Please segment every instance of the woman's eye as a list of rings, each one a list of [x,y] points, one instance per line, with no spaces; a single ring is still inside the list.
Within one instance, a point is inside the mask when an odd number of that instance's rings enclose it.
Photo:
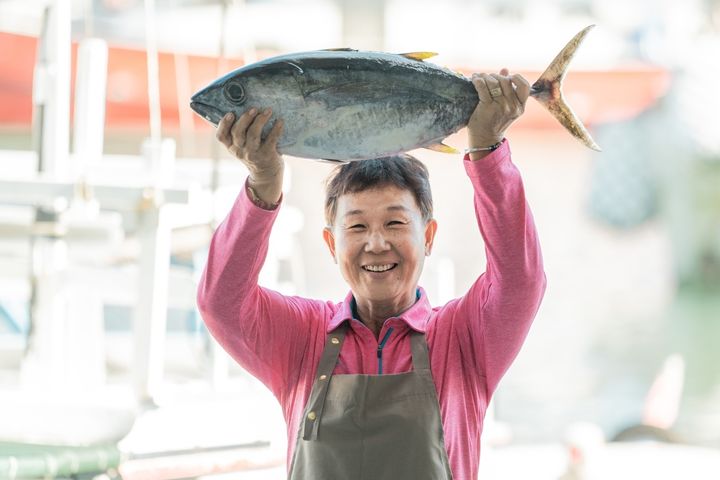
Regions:
[[[360,229],[364,228],[364,225],[360,224],[355,224],[348,227],[350,229]]]
[[[388,225],[393,226],[404,225],[404,222],[397,220],[393,220],[389,222],[388,221]]]

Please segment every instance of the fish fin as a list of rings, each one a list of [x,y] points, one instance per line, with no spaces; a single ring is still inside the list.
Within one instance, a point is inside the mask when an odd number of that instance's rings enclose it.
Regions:
[[[320,51],[357,51],[359,50],[347,47],[343,47],[339,48],[333,48],[323,49]]]
[[[300,75],[304,74],[304,72],[302,68],[298,65],[295,63],[288,61],[284,61],[286,62],[282,62],[282,63],[291,67],[295,69],[297,73],[301,74]]]
[[[340,160],[336,159],[326,159],[320,158],[315,160],[318,160],[316,161],[337,165],[343,165],[349,163],[349,161]]]
[[[435,52],[407,52],[409,53],[404,53],[398,54],[409,59],[421,61],[439,55]]]
[[[424,148],[435,151],[443,153],[447,153],[456,154],[461,152],[458,149],[440,142],[426,146]]]
[[[600,147],[595,143],[587,129],[565,101],[561,89],[563,80],[567,71],[567,68],[577,49],[587,34],[595,25],[590,25],[574,36],[554,59],[537,81],[532,85],[530,94],[542,105],[575,137],[591,149],[601,151]]]

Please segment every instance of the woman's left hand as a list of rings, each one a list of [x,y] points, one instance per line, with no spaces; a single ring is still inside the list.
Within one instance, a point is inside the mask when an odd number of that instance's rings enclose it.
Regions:
[[[487,147],[502,141],[506,130],[524,111],[525,105],[530,92],[530,86],[526,79],[518,74],[509,75],[508,69],[503,69],[497,74],[474,73],[471,79],[478,93],[479,102],[468,123],[468,133],[469,147]]]

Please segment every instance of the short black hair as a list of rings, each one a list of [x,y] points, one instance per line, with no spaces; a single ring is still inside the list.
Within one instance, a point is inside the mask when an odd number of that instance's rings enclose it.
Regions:
[[[328,226],[333,225],[336,215],[338,198],[347,193],[356,193],[370,189],[391,185],[411,192],[414,197],[422,215],[423,221],[427,222],[432,219],[433,205],[429,179],[429,173],[427,167],[416,158],[408,154],[357,161],[353,161],[337,167],[331,174],[326,183],[325,215]]]

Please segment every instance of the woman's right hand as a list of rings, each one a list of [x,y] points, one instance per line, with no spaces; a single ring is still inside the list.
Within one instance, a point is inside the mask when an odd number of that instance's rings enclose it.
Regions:
[[[267,137],[263,140],[261,136],[263,128],[269,120],[272,113],[270,109],[259,112],[254,108],[243,113],[236,121],[233,112],[227,113],[218,124],[216,136],[232,155],[240,159],[249,171],[249,185],[261,200],[268,204],[277,204],[281,196],[284,165],[282,157],[277,150],[277,144],[283,129],[283,123],[281,119],[276,120]]]

